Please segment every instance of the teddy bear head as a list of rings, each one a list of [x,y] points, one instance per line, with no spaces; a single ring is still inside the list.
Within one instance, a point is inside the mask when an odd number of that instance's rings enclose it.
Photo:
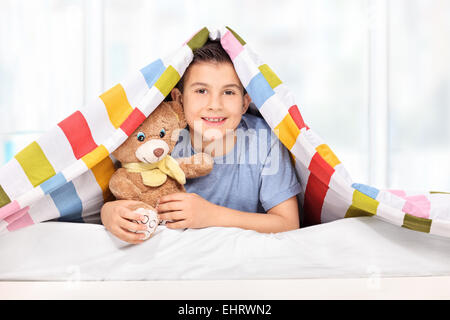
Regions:
[[[149,163],[155,163],[163,159],[170,154],[178,140],[179,135],[181,130],[185,128],[187,124],[185,118],[182,106],[176,101],[162,102],[128,138],[128,139],[111,154],[122,163],[134,163],[138,162]]]

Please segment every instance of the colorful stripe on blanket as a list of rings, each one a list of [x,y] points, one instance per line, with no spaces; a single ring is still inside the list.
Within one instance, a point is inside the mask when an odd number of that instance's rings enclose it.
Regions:
[[[303,190],[300,200],[307,225],[322,223],[348,217],[365,216],[374,216],[402,227],[443,236],[450,236],[450,194],[435,192],[417,194],[401,190],[379,190],[373,187],[353,182],[344,166],[330,148],[305,122],[290,90],[237,33],[227,26],[216,30],[201,29],[168,57],[156,60],[127,79],[104,93],[80,110],[76,111],[21,151],[10,161],[0,169],[0,233],[11,231],[39,222],[56,219],[64,221],[89,222],[96,220],[102,204],[111,197],[108,187],[108,181],[114,171],[114,160],[110,155],[142,122],[164,99],[179,80],[193,59],[193,50],[203,46],[208,39],[218,40],[231,58],[240,79],[252,99],[253,103],[283,144],[290,150]]]

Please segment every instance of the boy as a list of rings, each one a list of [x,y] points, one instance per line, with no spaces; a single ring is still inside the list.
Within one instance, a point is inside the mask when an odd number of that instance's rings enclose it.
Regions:
[[[157,209],[161,220],[167,220],[166,227],[173,229],[200,228],[211,226],[238,227],[267,233],[287,231],[299,228],[298,206],[296,195],[301,192],[288,152],[275,137],[263,119],[246,113],[251,100],[245,91],[227,54],[218,42],[210,41],[194,52],[194,59],[177,85],[171,92],[171,98],[183,105],[188,127],[187,134],[182,134],[172,153],[173,157],[186,157],[198,152],[210,153],[215,162],[213,170],[208,176],[188,180],[185,186],[187,193],[171,194],[160,198]],[[141,243],[142,234],[128,231],[133,230],[137,231],[145,230],[145,226],[130,222],[141,218],[126,207],[135,201],[120,200],[106,203],[101,210],[101,219],[107,229],[121,239],[130,243]],[[256,154],[262,155],[260,161],[249,161]],[[276,165],[275,172],[267,172]],[[245,145],[246,137],[249,141],[249,146]]]

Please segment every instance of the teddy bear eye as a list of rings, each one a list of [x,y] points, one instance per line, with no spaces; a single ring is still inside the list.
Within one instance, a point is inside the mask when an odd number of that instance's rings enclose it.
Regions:
[[[139,132],[137,135],[137,139],[140,141],[144,141],[145,139],[145,134],[143,132]]]
[[[163,138],[164,137],[166,133],[165,129],[162,129],[159,134],[160,138]]]

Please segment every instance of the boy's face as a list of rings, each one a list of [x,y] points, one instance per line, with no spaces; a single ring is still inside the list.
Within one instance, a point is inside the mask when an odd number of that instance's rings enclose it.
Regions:
[[[182,93],[176,88],[172,90],[172,96],[173,100],[177,100],[183,105],[186,119],[189,126],[196,133],[202,135],[204,141],[210,141],[223,138],[234,131],[240,123],[242,116],[247,110],[251,100],[248,94],[243,94],[243,87],[231,63],[198,62],[189,66],[184,82],[184,92]]]

